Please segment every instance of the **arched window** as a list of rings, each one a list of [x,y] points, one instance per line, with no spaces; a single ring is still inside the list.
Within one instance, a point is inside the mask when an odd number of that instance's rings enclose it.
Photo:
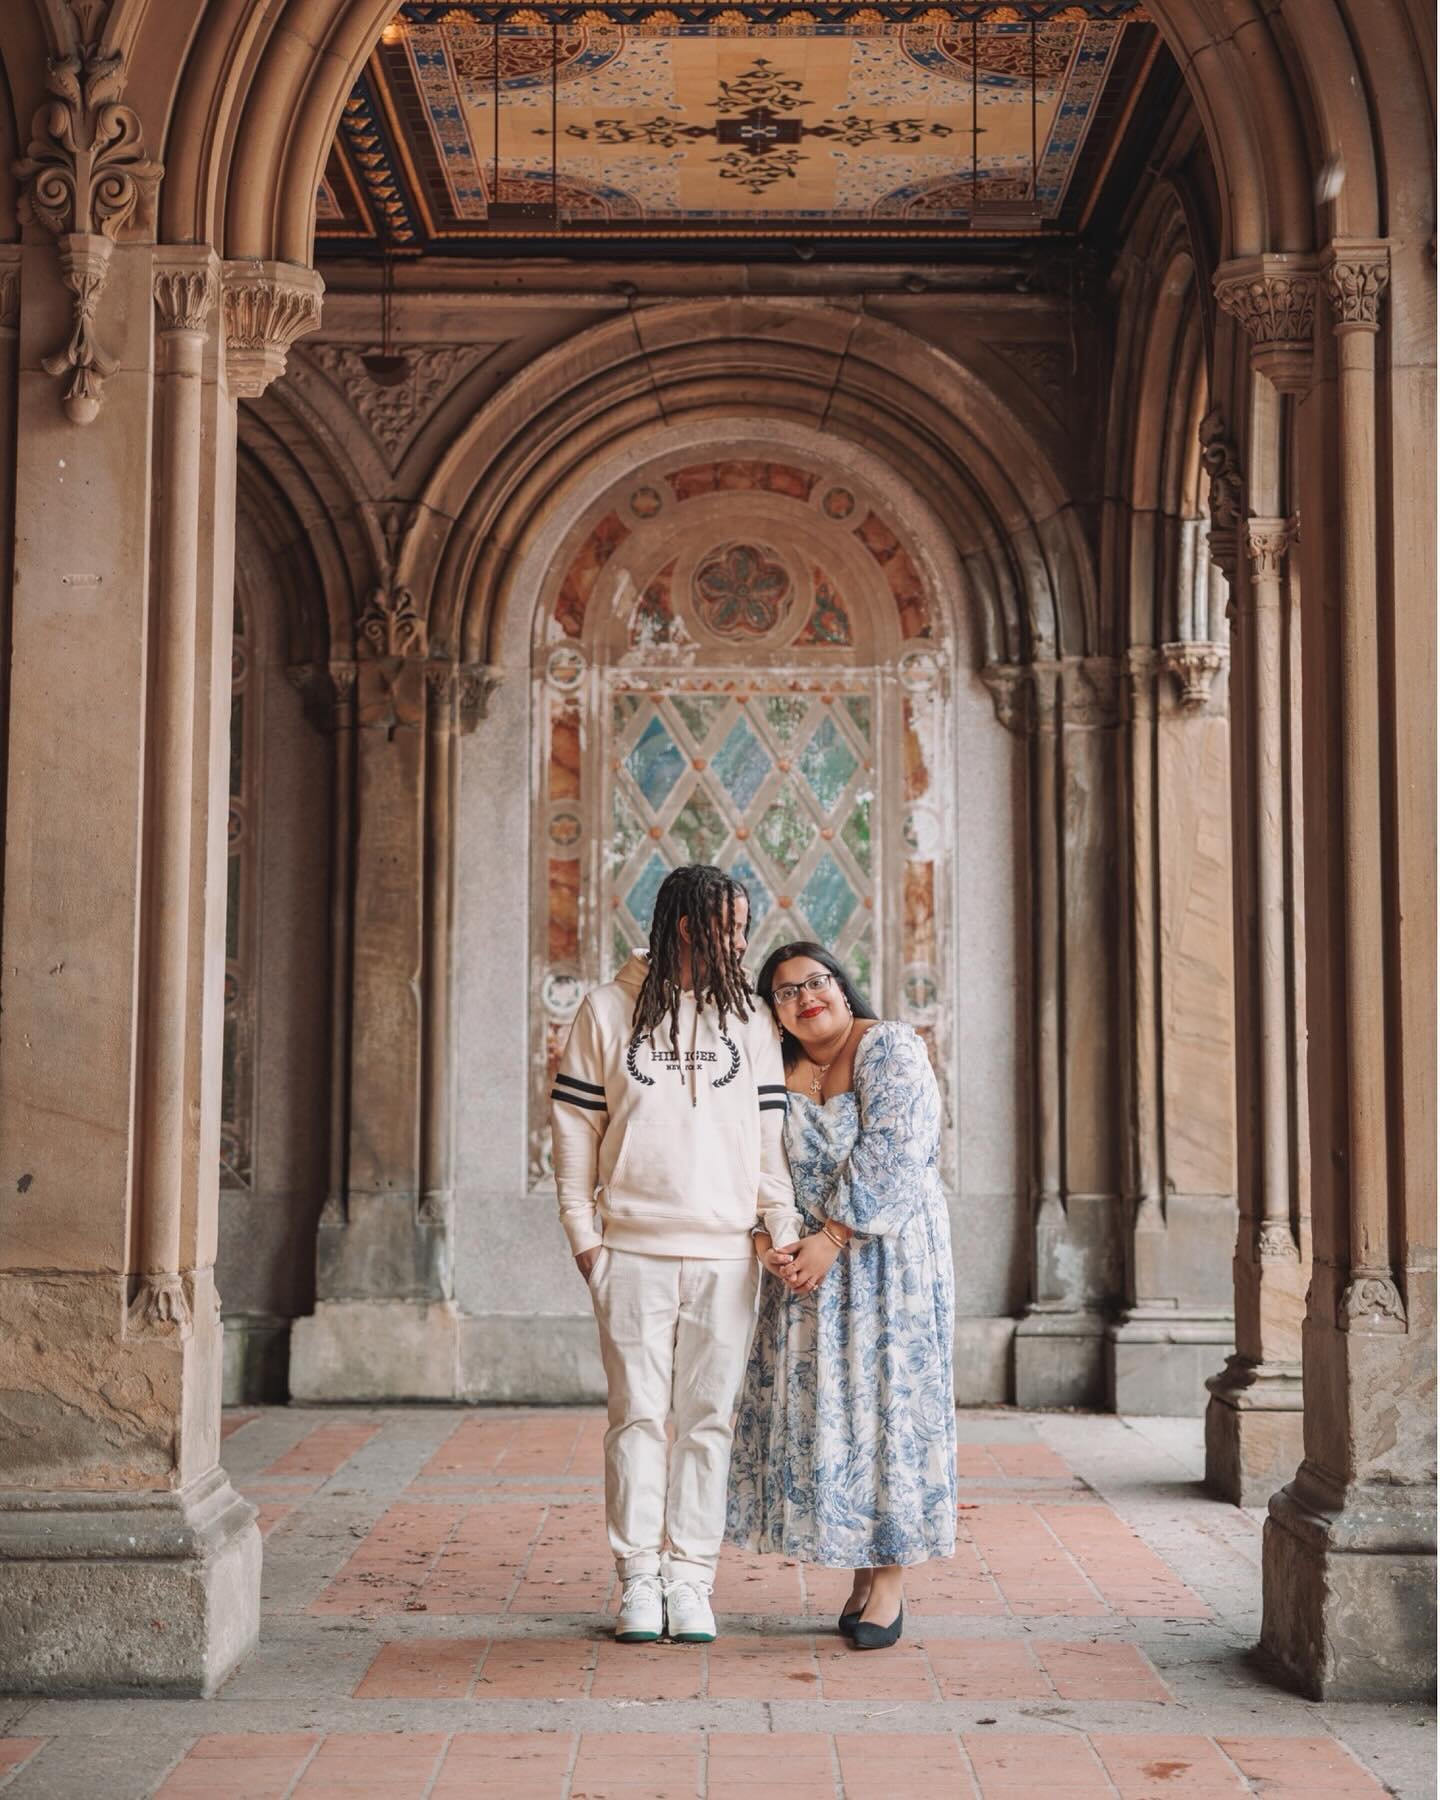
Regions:
[[[949,855],[939,827],[949,769],[946,664],[940,613],[899,526],[857,479],[794,459],[699,460],[679,454],[612,489],[573,530],[545,588],[535,646],[541,839],[535,865],[533,1177],[548,1171],[545,1089],[580,997],[646,942],[655,896],[668,869],[687,862],[714,862],[744,881],[751,898],[751,973],[776,944],[813,937],[838,954],[882,1015],[906,1018],[924,1033],[944,1079],[951,985],[940,965],[949,936]]]

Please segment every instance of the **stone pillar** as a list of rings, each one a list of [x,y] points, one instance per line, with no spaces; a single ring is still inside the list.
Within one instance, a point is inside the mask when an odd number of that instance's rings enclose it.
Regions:
[[[291,1392],[296,1400],[437,1400],[461,1396],[461,1318],[453,1294],[453,983],[451,969],[456,788],[455,734],[477,720],[486,690],[483,672],[427,655],[426,622],[393,575],[394,547],[384,577],[360,615],[356,662],[344,664],[336,692],[336,889],[332,914],[333,1034],[332,1188],[319,1225],[316,1310],[291,1330]]]
[[[1407,1178],[1407,1150],[1424,1159],[1433,1148],[1433,1112],[1406,1109],[1406,1088],[1422,1071],[1406,1061],[1427,1056],[1433,1084],[1433,1046],[1404,1038],[1397,1006],[1409,974],[1398,962],[1405,898],[1398,890],[1402,854],[1434,821],[1409,817],[1394,779],[1393,659],[1407,655],[1397,624],[1410,600],[1394,586],[1378,521],[1376,344],[1390,259],[1383,243],[1333,244],[1323,264],[1335,334],[1334,355],[1325,355],[1325,435],[1335,446],[1332,534],[1306,579],[1305,698],[1307,731],[1306,854],[1315,1259],[1304,1327],[1304,1459],[1290,1484],[1271,1500],[1264,1545],[1262,1646],[1306,1692],[1324,1699],[1421,1697],[1435,1679],[1434,1322],[1433,1192],[1418,1194]]]
[[[1297,257],[1266,257],[1222,269],[1216,297],[1248,337],[1250,370],[1247,460],[1252,517],[1244,517],[1238,459],[1217,411],[1202,429],[1202,448],[1225,529],[1210,542],[1232,594],[1232,726],[1237,938],[1237,1109],[1240,1218],[1234,1253],[1236,1350],[1207,1384],[1206,1479],[1211,1491],[1240,1505],[1261,1506],[1286,1478],[1300,1454],[1302,1423],[1300,1332],[1310,1255],[1300,774],[1300,616],[1293,576],[1291,505],[1285,478],[1294,433],[1289,410],[1312,382],[1314,305],[1319,283],[1312,263]]]
[[[156,166],[144,157],[140,121],[116,100],[123,71],[89,50],[55,69],[53,101],[40,113],[24,164],[29,223],[19,262],[18,380],[3,436],[15,454],[0,1059],[0,1464],[0,1690],[212,1693],[252,1644],[258,1628],[260,1545],[252,1511],[219,1466],[220,1329],[214,1282],[224,885],[214,872],[224,836],[234,418],[227,382],[217,259],[203,246],[156,247],[145,240]],[[295,329],[318,320],[318,277],[298,270],[277,279],[307,296]]]
[[[1207,636],[1128,652],[1127,663],[1128,880],[1126,1137],[1128,1145],[1124,1310],[1106,1332],[1107,1401],[1116,1412],[1132,1414],[1192,1414],[1204,1409],[1204,1375],[1233,1336],[1228,1255],[1235,1233],[1233,1118],[1229,1078],[1233,1051],[1227,736],[1223,649],[1208,638],[1208,618],[1185,620]]]
[[[1034,1252],[1031,1302],[1016,1326],[1015,1393],[1019,1406],[1096,1405],[1103,1401],[1105,1314],[1119,1290],[1121,1257],[1116,1214],[1120,1177],[1115,1161],[1113,1071],[1114,981],[1108,961],[1089,954],[1113,909],[1113,864],[1107,808],[1113,803],[1117,676],[1115,664],[1096,657],[986,670],[1001,722],[1026,734],[1029,746],[1030,826],[1031,1147]]]

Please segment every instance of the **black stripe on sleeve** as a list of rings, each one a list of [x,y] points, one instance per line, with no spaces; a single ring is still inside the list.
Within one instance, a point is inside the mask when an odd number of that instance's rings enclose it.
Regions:
[[[784,1113],[788,1111],[788,1102],[783,1099],[769,1099],[760,1101],[758,1111],[763,1112],[769,1110],[778,1111]]]
[[[762,1095],[785,1095],[788,1091],[785,1084],[758,1084],[758,1092]]]
[[[563,1073],[557,1073],[554,1079],[557,1084],[574,1088],[583,1093],[594,1095],[603,1096],[606,1090],[603,1084],[594,1084]]]
[[[557,1087],[551,1090],[550,1100],[564,1102],[580,1109],[606,1112],[609,1108],[604,1100],[593,1099],[569,1092]]]

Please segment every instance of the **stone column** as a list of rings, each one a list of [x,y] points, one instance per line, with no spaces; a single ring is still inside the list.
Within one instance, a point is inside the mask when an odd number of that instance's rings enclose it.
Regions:
[[[1113,1069],[1114,984],[1109,961],[1092,956],[1113,908],[1108,806],[1112,803],[1118,690],[1115,665],[1098,657],[987,672],[1001,721],[1028,734],[1030,759],[1033,1268],[1032,1299],[1015,1330],[1015,1394],[1020,1406],[1095,1405],[1103,1400],[1105,1312],[1119,1291],[1121,1252],[1117,1233]]]
[[[1239,1223],[1234,1256],[1235,1352],[1207,1384],[1211,1397],[1206,1412],[1207,1486],[1237,1504],[1261,1506],[1287,1477],[1301,1450],[1300,1326],[1309,1271],[1308,1148],[1305,1092],[1304,953],[1299,766],[1299,615],[1289,578],[1291,527],[1285,477],[1293,431],[1289,409],[1312,382],[1314,305],[1319,279],[1306,259],[1265,257],[1221,270],[1216,297],[1248,336],[1251,374],[1247,456],[1251,517],[1244,517],[1238,459],[1217,411],[1202,429],[1202,446],[1212,482],[1212,506],[1224,510],[1224,529],[1210,540],[1232,594],[1232,731],[1237,940],[1237,1096]]]
[[[1262,1646],[1308,1693],[1325,1698],[1419,1696],[1432,1690],[1435,1675],[1434,1348],[1433,1194],[1414,1195],[1404,1177],[1409,1140],[1434,1124],[1407,1114],[1402,1102],[1407,1071],[1395,1003],[1406,973],[1396,966],[1400,925],[1395,888],[1400,844],[1431,826],[1408,818],[1393,778],[1394,728],[1384,659],[1406,653],[1392,633],[1403,596],[1393,593],[1378,533],[1376,341],[1390,262],[1385,244],[1348,242],[1332,245],[1323,264],[1335,334],[1333,420],[1335,455],[1334,532],[1324,561],[1307,579],[1305,692],[1307,728],[1306,858],[1312,1046],[1314,1265],[1304,1329],[1304,1459],[1290,1484],[1271,1500],[1264,1545]]]
[[[461,1317],[453,1296],[453,834],[458,768],[453,738],[478,719],[486,689],[483,672],[427,655],[427,626],[406,588],[397,584],[392,563],[360,614],[353,688],[336,713],[337,801],[354,823],[337,826],[332,965],[334,977],[333,1181],[318,1233],[316,1312],[294,1323],[291,1344],[291,1391],[300,1400],[431,1400],[461,1397]]]
[[[1107,1401],[1117,1413],[1186,1415],[1204,1410],[1204,1375],[1234,1336],[1228,1256],[1235,1234],[1233,1119],[1229,1081],[1233,1047],[1227,792],[1228,758],[1223,649],[1208,638],[1208,619],[1185,618],[1206,637],[1131,650],[1127,657],[1128,880],[1126,1137],[1128,1144],[1124,1310],[1106,1332]]]

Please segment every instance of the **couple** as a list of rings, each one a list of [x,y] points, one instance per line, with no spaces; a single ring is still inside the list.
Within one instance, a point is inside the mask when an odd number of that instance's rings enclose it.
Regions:
[[[562,1222],[595,1306],[609,1395],[605,1456],[607,1529],[624,1588],[616,1632],[619,1642],[714,1641],[710,1594],[722,1542],[855,1573],[838,1627],[859,1649],[888,1647],[902,1634],[904,1567],[954,1552],[956,1518],[952,1268],[946,1207],[937,1171],[941,1104],[924,1045],[906,1025],[876,1021],[835,960],[818,944],[788,944],[768,957],[753,995],[742,970],[749,902],[743,885],[710,866],[675,869],[658,893],[649,947],[581,1003],[551,1092],[554,1159]]]

